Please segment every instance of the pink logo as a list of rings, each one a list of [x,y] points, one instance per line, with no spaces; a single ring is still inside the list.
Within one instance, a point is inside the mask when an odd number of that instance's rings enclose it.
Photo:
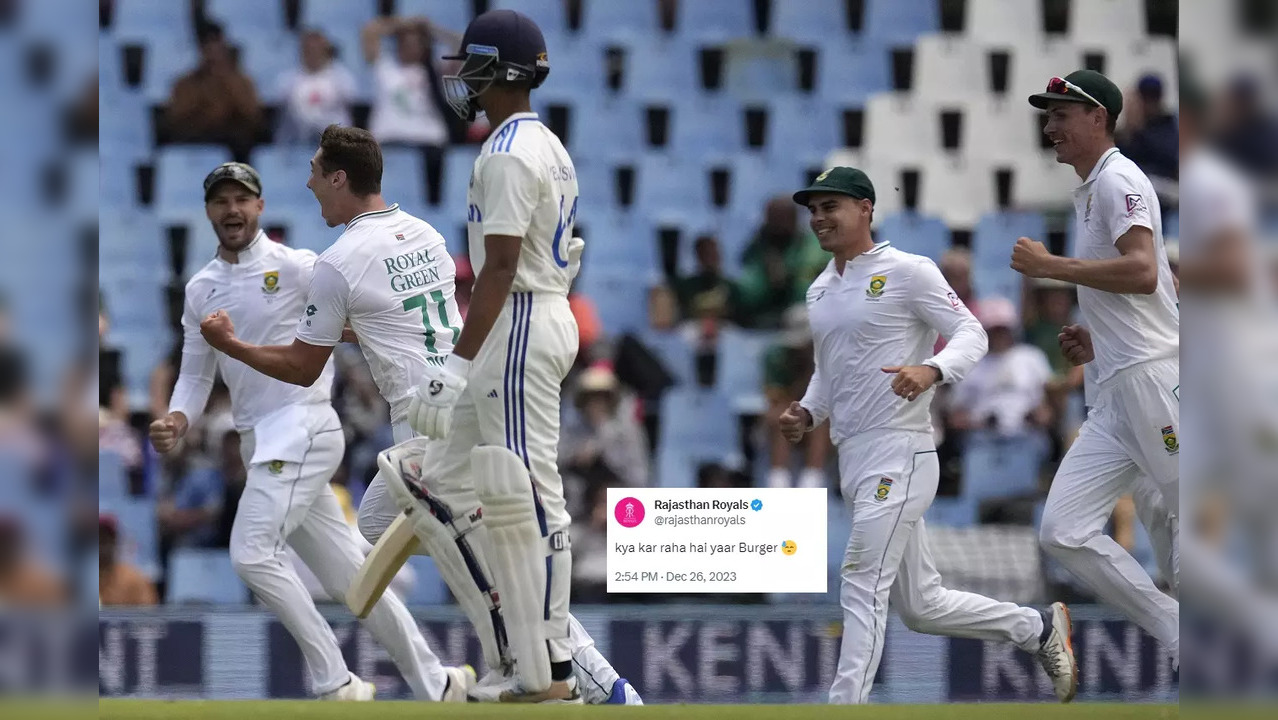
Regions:
[[[618,523],[624,527],[631,528],[639,525],[643,521],[645,514],[645,509],[641,501],[633,497],[627,497],[618,502],[614,510],[614,515]]]

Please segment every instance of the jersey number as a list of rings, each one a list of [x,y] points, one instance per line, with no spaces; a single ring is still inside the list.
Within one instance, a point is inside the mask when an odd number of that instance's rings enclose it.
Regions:
[[[564,213],[565,196],[561,196],[559,206],[559,218],[552,245],[552,251],[553,259],[560,268],[566,268],[569,262],[561,256],[560,250],[562,238],[566,232],[570,232],[575,220],[578,198],[575,197],[569,213],[565,220]]]
[[[437,352],[435,339],[436,331],[431,322],[429,301],[434,301],[441,329],[446,329],[453,333],[453,341],[455,342],[459,333],[458,329],[449,323],[447,313],[446,300],[441,290],[435,290],[430,293],[429,299],[426,295],[419,294],[405,299],[402,304],[405,311],[410,312],[414,309],[420,308],[424,328],[425,344],[428,351],[432,353]]]

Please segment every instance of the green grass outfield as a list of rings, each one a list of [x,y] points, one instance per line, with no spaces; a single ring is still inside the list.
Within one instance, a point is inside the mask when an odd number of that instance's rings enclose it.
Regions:
[[[843,718],[878,720],[1050,720],[1076,718],[1092,720],[1171,720],[1179,718],[1179,707],[1170,705],[1080,703],[1065,706],[1049,704],[994,704],[894,705],[839,707],[823,705],[658,705],[639,707],[593,706],[572,707],[560,706],[428,705],[413,702],[327,703],[312,701],[160,701],[101,700],[98,717],[104,720],[275,720],[452,720],[564,719],[713,720],[836,720]],[[37,720],[50,720],[46,714]]]

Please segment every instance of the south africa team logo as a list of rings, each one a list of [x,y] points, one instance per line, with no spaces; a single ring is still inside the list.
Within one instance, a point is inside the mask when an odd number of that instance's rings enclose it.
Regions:
[[[1161,432],[1165,448],[1168,454],[1176,454],[1179,450],[1179,443],[1173,426],[1169,425],[1162,428]]]
[[[814,182],[819,183],[825,180],[830,174],[832,170],[825,170],[816,177]]]
[[[886,275],[876,275],[871,277],[869,287],[866,292],[868,298],[880,298],[885,288],[887,278]]]
[[[264,294],[273,294],[277,292],[279,288],[279,271],[269,271],[264,274],[262,290]]]
[[[285,463],[281,460],[274,460],[267,463],[267,468],[270,473],[274,475],[278,475],[282,473]]]
[[[886,500],[894,482],[891,478],[886,477],[882,477],[875,492],[875,501],[882,502]]]

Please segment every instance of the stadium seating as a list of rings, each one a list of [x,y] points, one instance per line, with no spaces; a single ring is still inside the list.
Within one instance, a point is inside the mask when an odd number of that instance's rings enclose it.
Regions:
[[[171,604],[243,604],[249,600],[249,592],[234,570],[228,552],[224,549],[208,549],[178,548],[169,554],[169,577],[165,602]]]
[[[460,34],[464,31],[473,16],[472,3],[468,0],[395,0],[396,15],[409,17],[424,16],[434,24]]]
[[[900,250],[928,257],[937,262],[943,253],[950,248],[950,230],[942,219],[907,211],[891,215],[875,222],[876,240],[891,242],[893,246]]]
[[[693,350],[685,338],[677,331],[660,332],[647,329],[638,332],[638,338],[658,359],[679,385],[690,385],[695,380],[695,359]]]
[[[117,0],[114,4],[112,32],[115,38],[127,42],[138,42],[157,37],[172,37],[185,42],[193,42],[191,18],[188,4],[166,0]]]
[[[768,348],[776,339],[772,333],[744,331],[729,327],[722,330],[718,339],[715,387],[730,398],[734,413],[746,415],[762,413],[766,408],[766,400],[763,395],[763,359]]]
[[[835,40],[844,39],[848,25],[846,0],[773,0],[771,8],[770,34],[785,37],[796,41],[805,42],[817,37],[830,36]]]
[[[984,500],[1032,493],[1038,491],[1039,469],[1046,456],[1047,445],[1045,436],[1027,433],[1004,437],[981,431],[969,433],[964,449],[961,494],[966,500],[979,503]]]
[[[699,453],[723,455],[737,447],[736,423],[732,421],[736,416],[730,397],[718,390],[695,387],[676,387],[667,392],[661,402],[661,424],[658,446],[659,452],[678,451],[691,455]]]
[[[849,43],[841,39],[820,44],[818,48],[818,64],[816,72],[816,94],[827,102],[859,108],[873,93],[884,92],[892,89],[889,47],[879,37],[862,37]]]
[[[996,206],[995,178],[993,168],[980,158],[967,161],[943,157],[929,159],[923,163],[920,184],[920,212],[940,217],[951,227],[968,229],[974,226],[985,209]]]
[[[863,30],[863,34],[894,45],[909,44],[919,35],[940,30],[940,3],[935,0],[866,0]]]
[[[951,34],[939,34],[920,37],[915,46],[915,72],[912,93],[938,104],[963,104],[973,97],[992,88],[989,71],[988,52],[986,47],[964,36]]]
[[[113,515],[116,519],[119,530],[118,551],[121,557],[136,566],[139,570],[152,579],[158,578],[160,570],[158,549],[159,545],[155,501],[149,498],[124,497],[116,500],[100,499],[99,505],[101,512]]]
[[[698,2],[681,2],[677,3],[676,27],[675,32],[682,38],[702,43],[718,42],[754,36],[755,30],[753,4],[752,0],[702,0]]]
[[[1043,7],[1041,2],[1026,2],[1022,0],[966,0],[966,18],[964,34],[972,40],[997,46],[1001,46],[1011,43],[1019,47],[1043,43],[1044,27]]]
[[[630,268],[591,267],[583,270],[577,281],[577,290],[594,302],[604,329],[609,336],[616,336],[642,328],[646,323],[646,297],[650,281],[647,273]]]
[[[513,9],[535,19],[543,33],[557,33],[566,30],[568,25],[567,18],[566,3],[561,0],[491,0],[490,9]]]
[[[657,32],[658,24],[657,2],[617,2],[613,0],[584,0],[581,34],[604,41],[627,41],[635,38],[651,36]]]
[[[100,501],[119,501],[127,496],[127,480],[123,466],[122,458],[116,453],[112,452],[100,451],[98,467],[98,492]]]
[[[1146,35],[1145,4],[1142,0],[1070,0],[1069,31],[1071,38],[1080,43],[1110,44],[1123,42]]]

